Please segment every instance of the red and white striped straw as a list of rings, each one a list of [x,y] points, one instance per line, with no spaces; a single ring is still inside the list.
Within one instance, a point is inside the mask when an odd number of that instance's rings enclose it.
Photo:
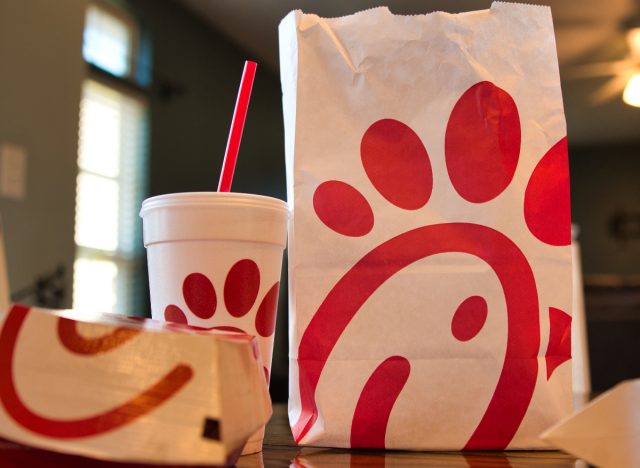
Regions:
[[[234,173],[245,122],[257,65],[257,63],[252,61],[245,61],[245,64],[238,93],[226,149],[218,187],[218,192],[229,192],[231,188]]]

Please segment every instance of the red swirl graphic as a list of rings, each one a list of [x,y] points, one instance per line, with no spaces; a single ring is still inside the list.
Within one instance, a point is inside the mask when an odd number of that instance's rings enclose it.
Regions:
[[[436,254],[459,252],[476,256],[488,264],[496,274],[501,284],[505,299],[508,325],[507,346],[502,370],[496,388],[484,415],[464,448],[469,449],[499,449],[507,447],[525,415],[534,391],[538,369],[537,355],[540,343],[537,289],[531,268],[523,253],[508,237],[489,227],[468,223],[449,223],[421,227],[401,234],[381,244],[366,255],[341,278],[329,293],[313,317],[301,339],[298,356],[301,412],[299,419],[293,426],[293,436],[299,443],[315,423],[318,413],[314,398],[320,376],[330,354],[346,327],[362,306],[378,288],[399,271],[417,261]]]
[[[133,338],[141,332],[139,330],[128,328],[117,328],[110,333],[96,338],[85,338],[77,332],[77,322],[73,320],[60,317],[58,321],[57,331],[59,340],[68,350],[74,353],[84,355],[91,355],[108,352],[118,347]]]
[[[0,333],[0,367],[3,371],[0,375],[0,400],[9,416],[27,430],[46,437],[64,439],[94,436],[119,428],[152,411],[176,394],[193,376],[192,367],[181,364],[176,366],[153,385],[124,403],[109,410],[89,417],[76,419],[53,419],[42,416],[31,410],[22,400],[17,391],[14,380],[13,358],[20,330],[29,313],[29,307],[14,305],[9,312]],[[118,328],[108,335],[92,339],[88,339],[78,335],[74,322],[60,317],[58,325],[58,333],[63,345],[73,352],[88,355],[110,351],[132,338],[138,332],[134,330]]]
[[[352,448],[385,448],[385,440],[387,425],[391,411],[410,374],[410,363],[406,358],[399,356],[392,356],[381,363],[372,374],[365,385],[357,403],[352,422],[350,442]]]

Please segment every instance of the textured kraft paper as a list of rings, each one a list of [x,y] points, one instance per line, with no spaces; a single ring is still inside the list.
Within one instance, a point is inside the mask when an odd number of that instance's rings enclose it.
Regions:
[[[56,311],[15,305],[0,314],[0,437],[34,447],[111,461],[162,464],[230,465],[235,463],[249,437],[267,422],[271,414],[271,405],[256,339],[247,335],[216,332],[150,320],[132,319],[112,314],[89,314],[78,311]]]
[[[289,204],[293,210],[289,236],[290,318],[290,385],[289,416],[295,440],[302,445],[407,449],[545,449],[538,435],[572,411],[570,348],[572,257],[570,245],[569,184],[565,124],[551,11],[546,7],[496,2],[487,10],[460,14],[394,15],[386,8],[379,8],[329,20],[294,10],[279,25]]]

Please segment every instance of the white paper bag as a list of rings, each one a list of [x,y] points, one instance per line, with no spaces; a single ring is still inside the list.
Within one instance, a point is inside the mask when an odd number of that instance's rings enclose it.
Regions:
[[[280,47],[286,141],[288,196],[293,212],[289,240],[290,316],[290,422],[297,443],[322,446],[410,449],[527,449],[543,447],[537,436],[571,410],[570,353],[571,269],[569,191],[566,132],[551,14],[547,7],[494,2],[490,10],[453,15],[441,12],[401,17],[382,7],[341,18],[325,19],[295,10],[280,24]]]

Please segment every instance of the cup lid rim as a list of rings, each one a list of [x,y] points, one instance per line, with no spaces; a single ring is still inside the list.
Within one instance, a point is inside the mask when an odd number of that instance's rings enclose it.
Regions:
[[[250,206],[258,208],[274,209],[289,214],[288,203],[278,198],[262,195],[231,192],[183,192],[158,195],[145,199],[142,203],[140,212],[140,216],[144,216],[145,212],[160,208],[165,208],[178,205],[183,206],[214,206],[219,204],[243,206]]]

